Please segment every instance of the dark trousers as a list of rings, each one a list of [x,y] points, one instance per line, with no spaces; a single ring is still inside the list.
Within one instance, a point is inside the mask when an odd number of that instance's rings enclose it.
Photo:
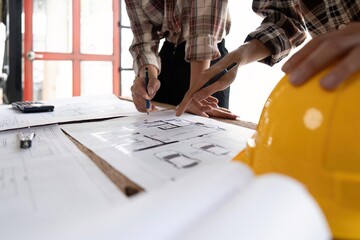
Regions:
[[[163,45],[159,54],[161,61],[161,72],[158,78],[161,82],[161,86],[153,100],[159,102],[166,103],[174,105],[178,105],[182,100],[185,94],[189,88],[190,82],[190,63],[185,61],[185,42],[179,45],[175,49],[175,45],[167,41],[165,41]],[[219,107],[229,108],[229,96],[230,88],[225,89],[225,90],[214,93],[213,96],[219,100]],[[217,45],[221,54],[221,57],[225,56],[228,52],[225,46],[225,40],[224,40]],[[211,66],[221,59],[221,58],[211,61]]]

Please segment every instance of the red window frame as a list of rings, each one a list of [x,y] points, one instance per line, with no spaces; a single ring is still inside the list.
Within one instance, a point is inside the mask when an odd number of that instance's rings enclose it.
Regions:
[[[33,21],[32,17],[33,13],[33,0],[26,0],[24,3],[24,21],[25,19],[24,44],[24,100],[33,100],[33,65],[32,61],[35,60],[71,60],[73,68],[73,96],[80,96],[81,92],[81,61],[111,61],[113,64],[113,93],[118,96],[119,96],[121,92],[120,85],[121,87],[120,66],[120,31],[119,27],[120,7],[120,1],[113,0],[113,54],[111,55],[85,54],[80,52],[80,30],[81,26],[80,21],[80,11],[81,7],[80,0],[73,0],[72,3],[73,31],[72,35],[73,37],[72,46],[73,52],[71,53],[41,52],[36,52],[33,60],[30,60],[26,58],[26,53],[33,51],[33,27],[32,29]]]

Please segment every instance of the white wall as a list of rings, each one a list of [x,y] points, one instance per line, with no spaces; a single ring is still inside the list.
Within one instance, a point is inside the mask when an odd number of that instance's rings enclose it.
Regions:
[[[236,79],[231,86],[230,103],[230,110],[239,115],[241,119],[257,122],[260,116],[264,103],[274,87],[284,74],[281,70],[281,65],[286,61],[284,61],[276,66],[272,67],[256,62],[239,68]],[[248,33],[256,29],[259,25],[262,19],[254,13],[251,8],[252,1],[246,1],[242,0],[238,1],[229,1],[229,2],[232,21],[232,25],[230,33],[226,39],[226,45],[229,51],[234,50],[243,43]]]

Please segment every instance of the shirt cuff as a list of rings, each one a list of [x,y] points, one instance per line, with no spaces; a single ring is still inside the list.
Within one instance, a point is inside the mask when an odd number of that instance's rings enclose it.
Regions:
[[[271,56],[270,56],[259,61],[268,65],[272,66],[279,62],[284,58],[289,55],[292,47],[290,41],[283,30],[275,25],[263,24],[265,25],[260,26],[257,30],[250,33],[245,40],[245,43],[253,39],[256,39],[262,42],[271,52]]]
[[[222,39],[219,40],[214,37],[210,35],[203,35],[199,36],[191,37],[186,41],[185,52],[185,60],[189,62],[191,60],[203,61],[208,60],[213,60],[219,58],[221,55],[217,45],[221,40]]]

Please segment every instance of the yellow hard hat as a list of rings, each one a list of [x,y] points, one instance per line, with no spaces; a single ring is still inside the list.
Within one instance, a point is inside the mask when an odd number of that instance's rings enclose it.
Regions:
[[[246,149],[234,158],[246,163],[251,166],[256,174],[271,172],[282,173],[294,177],[306,185],[323,210],[335,238],[360,239],[360,71],[353,75],[333,91],[326,91],[318,84],[321,78],[329,70],[325,70],[301,86],[295,87],[289,83],[287,75],[282,79],[274,89],[265,103],[256,132],[252,139],[248,140]]]

